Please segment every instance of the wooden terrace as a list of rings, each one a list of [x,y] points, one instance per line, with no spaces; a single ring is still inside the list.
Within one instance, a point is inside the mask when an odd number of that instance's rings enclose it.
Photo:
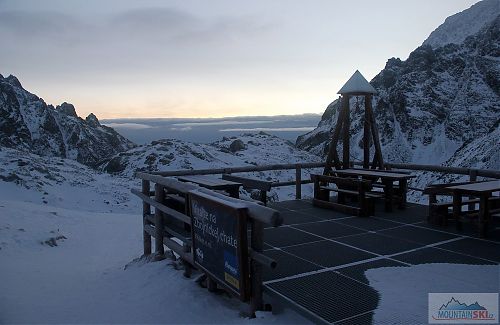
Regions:
[[[338,176],[355,176],[348,178],[313,173],[326,165],[319,163],[268,165],[205,170],[191,170],[136,174],[142,181],[142,189],[131,190],[143,200],[143,214],[144,256],[153,261],[165,258],[164,246],[174,252],[184,265],[184,275],[201,274],[209,291],[221,289],[249,304],[249,316],[258,310],[278,310],[281,305],[290,307],[316,323],[339,324],[370,324],[380,299],[379,294],[370,284],[364,274],[367,269],[386,267],[405,267],[428,263],[442,263],[484,265],[500,265],[500,219],[498,215],[498,196],[500,171],[436,166],[385,164],[386,170],[338,169]],[[412,187],[407,183],[413,170],[428,170],[436,172],[468,175],[470,181],[463,184],[436,184],[426,189],[430,199],[429,207],[406,202],[406,190]],[[263,181],[241,173],[271,170],[291,170],[295,170],[295,180],[283,182]],[[296,186],[296,200],[277,202],[267,202],[267,192],[276,186]],[[259,201],[238,199],[240,188],[260,191]],[[311,199],[301,199],[301,186],[307,183],[314,183],[315,197]],[[473,221],[488,221],[487,239],[483,237],[476,224],[468,224],[466,215]],[[446,196],[454,202],[438,202],[437,196]],[[477,177],[497,178],[489,182],[477,182]],[[498,283],[492,283],[492,291],[498,291]],[[378,185],[381,190],[372,191]],[[468,196],[480,196],[471,200]]]
[[[276,228],[265,228],[264,233],[264,254],[276,260],[278,266],[274,269],[264,268],[264,290],[274,304],[282,304],[295,310],[316,323],[351,324],[371,324],[373,314],[379,303],[379,293],[371,287],[364,273],[368,269],[384,267],[404,267],[427,263],[443,263],[485,265],[500,264],[500,222],[496,222],[491,229],[487,240],[480,238],[472,226],[459,231],[452,225],[446,227],[429,225],[427,221],[428,207],[409,203],[406,209],[386,213],[383,202],[376,205],[376,216],[362,218],[313,206],[311,200],[295,200],[274,203],[269,206],[278,210],[283,218],[283,226]],[[498,291],[499,283],[492,283],[492,292]]]

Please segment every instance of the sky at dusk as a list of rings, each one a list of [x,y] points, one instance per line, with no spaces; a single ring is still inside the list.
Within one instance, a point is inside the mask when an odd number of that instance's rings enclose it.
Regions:
[[[17,76],[25,88],[43,98],[47,103],[56,105],[66,101],[74,104],[79,115],[86,116],[92,111],[100,118],[178,117],[208,117],[322,113],[328,104],[337,97],[337,91],[357,68],[368,80],[372,79],[391,57],[407,58],[446,17],[470,7],[476,0],[374,0],[248,1],[198,1],[192,0],[172,1],[87,0],[83,1],[51,0],[0,0],[0,74]]]

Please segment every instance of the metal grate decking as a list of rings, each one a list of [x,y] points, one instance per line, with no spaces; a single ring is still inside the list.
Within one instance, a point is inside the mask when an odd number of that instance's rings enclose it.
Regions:
[[[329,210],[313,207],[309,200],[292,200],[270,205],[279,210],[284,218],[284,225],[279,228],[265,230],[265,254],[275,259],[279,266],[274,270],[266,270],[264,276],[266,292],[281,302],[295,309],[316,323],[353,324],[371,324],[374,311],[378,306],[379,294],[370,285],[364,274],[367,269],[383,267],[403,267],[426,263],[450,263],[479,265],[484,264],[500,264],[500,232],[495,227],[487,241],[477,238],[473,225],[464,225],[464,232],[457,232],[452,225],[446,228],[430,226],[426,223],[427,206],[411,204],[404,210],[396,210],[392,213],[385,213],[382,206],[376,206],[376,217],[360,218]]]

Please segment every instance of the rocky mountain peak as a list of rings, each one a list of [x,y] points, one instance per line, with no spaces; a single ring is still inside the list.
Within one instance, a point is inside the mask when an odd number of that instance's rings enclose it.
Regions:
[[[17,87],[22,88],[22,86],[18,78],[13,75],[10,75],[6,78],[4,78],[6,82],[7,82],[13,86]]]
[[[446,19],[444,23],[431,33],[429,37],[423,42],[423,45],[428,45],[433,48],[437,48],[449,44],[462,44],[466,38],[475,34],[495,19],[500,13],[500,0],[484,0],[475,4],[468,9],[451,16]]]
[[[74,117],[78,117],[74,106],[73,105],[66,102],[65,102],[60,105],[58,105],[55,109],[60,113],[70,116]]]
[[[98,127],[101,126],[101,125],[97,117],[92,113],[90,113],[86,118],[86,122],[90,125],[94,127]]]
[[[12,75],[6,78],[0,78],[0,146],[12,148],[40,155],[67,158],[72,159],[89,166],[95,167],[111,156],[134,147],[135,145],[111,128],[101,126],[96,117],[92,113],[85,121],[77,116],[75,107],[68,103],[63,103],[55,108],[51,105],[47,105],[42,99],[23,89],[18,79]]]
[[[389,59],[384,69],[370,82],[378,93],[373,100],[374,112],[379,131],[383,154],[386,161],[393,162],[431,164],[441,164],[467,167],[500,169],[500,160],[498,143],[500,99],[500,15],[497,14],[495,18],[482,26],[475,34],[470,34],[459,43],[458,37],[440,47],[430,41],[414,50],[405,61],[393,58]],[[324,156],[331,138],[331,131],[335,126],[339,110],[339,101],[335,100],[326,109],[316,129],[297,138],[297,147]],[[351,100],[351,156],[355,159],[362,155],[363,115],[363,100],[359,99],[361,109],[357,109],[356,98]],[[489,17],[489,13],[477,13],[478,8],[484,11],[495,9],[500,0],[487,0],[470,9],[472,13],[465,11],[452,20],[457,25],[467,24],[471,17]]]

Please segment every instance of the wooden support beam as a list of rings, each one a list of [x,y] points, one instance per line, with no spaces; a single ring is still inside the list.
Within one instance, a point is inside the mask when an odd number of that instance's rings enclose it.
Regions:
[[[371,123],[369,113],[369,103],[371,103],[371,100],[372,96],[370,95],[365,95],[365,104],[364,123],[363,146],[364,153],[363,158],[363,168],[368,169],[370,161],[369,162],[370,156],[370,137]]]
[[[151,236],[146,232],[145,227],[147,222],[146,220],[146,216],[151,214],[151,206],[147,202],[143,201],[143,254],[146,255],[150,255],[151,253]],[[150,192],[150,181],[146,180],[142,180],[142,194],[149,196]]]
[[[296,185],[296,191],[295,198],[296,200],[300,200],[302,196],[301,193],[301,178],[302,172],[300,164],[297,164],[296,169],[296,181],[295,187]]]
[[[372,167],[375,168],[377,163],[380,169],[384,169],[384,164],[382,154],[378,131],[374,114],[371,103],[371,99],[366,107],[367,112],[369,112],[371,128],[372,137],[374,142],[375,152],[374,162]]]
[[[359,208],[346,205],[333,202],[326,201],[315,199],[314,198],[312,202],[314,206],[316,206],[324,208],[330,208],[334,210],[354,216],[360,216],[360,213],[361,209]]]
[[[131,189],[131,192],[152,206],[168,215],[185,223],[191,225],[191,218],[186,215],[157,202],[148,196],[145,195],[136,189]]]
[[[342,103],[344,112],[343,131],[343,154],[342,169],[346,169],[350,168],[350,125],[350,110],[349,103],[350,95],[342,95]]]
[[[262,268],[262,264],[255,259],[251,259],[250,267],[251,277],[250,281],[251,293],[251,300],[250,302],[252,315],[255,316],[255,312],[259,310],[263,310],[263,294],[262,285],[263,279]],[[262,253],[263,249],[264,233],[264,225],[262,222],[255,220],[251,220],[251,235],[250,242],[251,250],[256,253]]]
[[[155,251],[156,259],[164,259],[163,234],[163,216],[161,210],[155,207],[155,231],[156,229],[155,238]],[[165,196],[163,186],[159,184],[155,184],[155,200],[158,204],[162,205],[164,204]]]
[[[337,122],[334,131],[329,147],[326,164],[324,170],[323,174],[326,175],[330,174],[332,166],[333,166],[337,169],[340,169],[340,163],[337,152],[337,147],[338,141],[342,128],[344,119],[343,116],[344,112],[343,107],[341,103],[341,98],[339,98],[340,103],[340,107],[337,118]],[[333,165],[332,164],[333,161]]]

